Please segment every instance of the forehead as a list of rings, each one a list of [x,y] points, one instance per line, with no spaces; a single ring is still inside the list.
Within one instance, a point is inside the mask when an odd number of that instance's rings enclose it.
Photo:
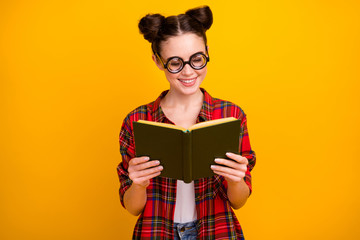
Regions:
[[[205,53],[205,44],[203,38],[195,34],[191,33],[185,33],[187,34],[182,34],[178,36],[171,37],[167,40],[162,42],[161,45],[161,56],[166,59],[173,56],[178,56],[185,59],[189,58],[192,55],[197,52],[201,52]]]

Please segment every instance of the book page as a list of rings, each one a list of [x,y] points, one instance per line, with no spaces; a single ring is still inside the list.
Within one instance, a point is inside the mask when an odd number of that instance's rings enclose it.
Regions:
[[[188,129],[183,128],[183,127],[171,124],[166,123],[156,122],[144,120],[140,120],[137,122],[141,123],[156,126],[168,128],[180,130],[185,132],[188,130],[190,131],[196,129],[205,127],[219,124],[233,121],[237,120],[236,118],[232,117],[227,117],[229,118],[224,118],[220,119],[212,120],[204,122],[198,123],[192,126]]]
[[[185,132],[187,129],[181,127],[176,125],[166,123],[156,122],[144,120],[139,120],[138,122],[140,123],[156,126],[168,128],[180,130]]]
[[[229,122],[237,120],[237,119],[233,117],[228,117],[230,118],[225,118],[213,120],[208,121],[204,122],[198,123],[194,125],[189,128],[190,131],[196,129],[205,127],[219,124],[227,122]]]

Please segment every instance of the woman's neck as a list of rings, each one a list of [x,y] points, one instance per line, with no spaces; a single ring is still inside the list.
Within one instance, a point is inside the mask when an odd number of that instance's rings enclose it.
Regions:
[[[199,89],[193,94],[189,95],[185,95],[177,92],[170,89],[168,93],[166,95],[161,101],[161,105],[164,107],[173,108],[180,108],[185,110],[192,107],[199,105],[202,105],[203,101],[203,94],[201,90]]]

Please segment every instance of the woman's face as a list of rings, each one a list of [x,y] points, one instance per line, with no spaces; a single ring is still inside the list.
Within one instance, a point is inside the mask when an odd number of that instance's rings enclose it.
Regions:
[[[165,64],[169,58],[176,56],[182,58],[186,62],[195,53],[201,52],[207,55],[206,49],[203,38],[196,35],[192,33],[188,33],[169,38],[168,40],[161,43],[161,50],[160,55]],[[195,93],[199,90],[201,84],[206,75],[207,71],[207,66],[199,70],[193,69],[189,64],[185,64],[184,68],[178,73],[171,73],[166,69],[164,67],[160,61],[159,63],[153,55],[153,58],[160,69],[164,71],[166,77],[170,84],[170,90],[186,95],[189,95]]]

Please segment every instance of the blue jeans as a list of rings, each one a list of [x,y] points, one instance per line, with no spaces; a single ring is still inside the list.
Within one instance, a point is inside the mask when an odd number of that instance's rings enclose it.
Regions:
[[[174,240],[196,240],[197,234],[196,221],[192,222],[184,223],[174,223]]]

